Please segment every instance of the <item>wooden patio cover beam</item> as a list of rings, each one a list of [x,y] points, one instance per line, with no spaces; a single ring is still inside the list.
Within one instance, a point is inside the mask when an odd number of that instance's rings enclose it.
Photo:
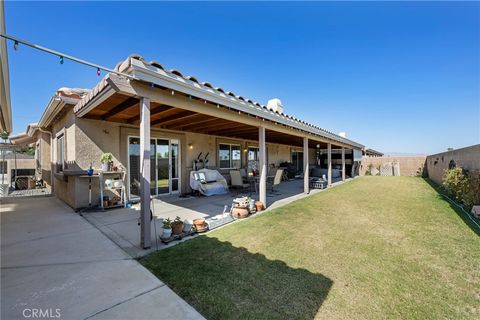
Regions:
[[[163,105],[158,105],[158,106],[154,108],[151,112],[150,117],[165,113],[166,112],[174,108],[169,106]],[[135,115],[126,120],[127,123],[132,124],[140,121],[140,115]]]
[[[101,116],[101,120],[107,120],[112,117],[119,113],[120,113],[129,108],[139,103],[138,99],[134,97],[131,97],[114,107]]]

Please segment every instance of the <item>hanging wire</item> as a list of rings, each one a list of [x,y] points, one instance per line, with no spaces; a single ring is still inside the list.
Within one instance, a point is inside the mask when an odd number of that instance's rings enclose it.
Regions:
[[[97,64],[81,59],[75,57],[58,51],[54,50],[35,44],[17,38],[0,32],[0,37],[10,40],[14,42],[14,47],[13,45],[14,50],[18,50],[19,44],[22,44],[41,51],[58,56],[62,61],[66,59],[85,65],[96,68],[97,70],[97,75],[100,75],[101,70],[128,78],[129,79],[138,80],[137,78],[131,75],[120,72]]]

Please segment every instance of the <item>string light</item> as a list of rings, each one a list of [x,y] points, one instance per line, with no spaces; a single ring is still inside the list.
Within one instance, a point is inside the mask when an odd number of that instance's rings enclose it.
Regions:
[[[14,42],[14,46],[13,47],[16,52],[17,50],[19,45],[18,41],[15,40]]]
[[[101,71],[100,68],[97,68],[97,76],[100,76],[101,75]]]
[[[150,84],[151,89],[152,88],[153,89],[155,85],[152,81]]]
[[[217,104],[217,109],[220,108],[219,104]]]
[[[64,60],[63,56],[60,56],[60,64],[64,64]]]
[[[174,90],[172,90],[171,93],[173,96],[175,94]]]

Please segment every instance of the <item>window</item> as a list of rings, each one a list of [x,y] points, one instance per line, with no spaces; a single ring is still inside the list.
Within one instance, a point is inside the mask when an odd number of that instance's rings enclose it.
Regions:
[[[240,168],[241,166],[241,146],[233,144],[219,144],[219,166],[221,169]]]
[[[257,147],[248,147],[248,161],[258,161],[259,159],[259,148]]]
[[[0,161],[0,174],[2,174],[2,175],[7,173],[7,161]]]
[[[62,134],[57,137],[57,172],[63,172],[64,170],[64,159],[65,161],[64,152],[65,154],[64,145],[64,134]]]

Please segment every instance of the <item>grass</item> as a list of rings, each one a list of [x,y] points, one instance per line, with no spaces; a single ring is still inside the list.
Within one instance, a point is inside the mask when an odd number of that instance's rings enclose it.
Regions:
[[[455,210],[424,179],[403,177],[363,177],[313,196],[292,203],[241,223],[234,224],[154,254],[140,261],[208,319],[376,319],[395,318],[399,319],[480,318],[480,237],[466,224]]]

